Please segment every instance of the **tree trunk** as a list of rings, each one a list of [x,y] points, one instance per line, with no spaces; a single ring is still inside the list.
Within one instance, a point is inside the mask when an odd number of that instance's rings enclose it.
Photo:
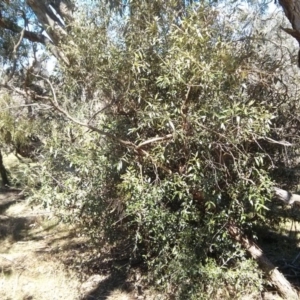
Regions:
[[[56,57],[67,65],[69,65],[69,61],[65,55],[60,49],[60,45],[67,34],[67,29],[70,23],[73,19],[72,15],[75,7],[73,0],[26,0],[26,3],[37,17],[39,25],[41,25],[50,38],[50,39],[40,32],[31,31],[26,28],[23,29],[19,24],[1,15],[1,8],[0,11],[0,26],[15,33],[21,33],[24,29],[23,37],[33,42],[38,42],[44,44]],[[12,5],[8,1],[6,7]]]
[[[237,226],[233,224],[231,224],[228,229],[230,235],[233,239],[237,241],[247,250],[254,260],[256,260],[259,265],[271,282],[278,292],[284,299],[291,300],[300,300],[299,296],[297,292],[286,279],[278,270],[269,260],[264,254],[262,250],[252,241],[247,238],[248,237],[243,236]]]
[[[53,11],[46,1],[40,0],[26,0],[27,3],[35,14],[38,20],[52,40],[55,45],[59,45],[59,44],[63,37],[67,34],[64,28],[64,25],[61,20]]]
[[[3,159],[1,151],[0,152],[0,172],[2,180],[2,186],[9,186],[9,182],[6,169],[5,168],[3,163]]]
[[[292,30],[291,28],[285,28],[281,27],[283,30],[292,36],[298,41],[298,42],[300,46],[300,1],[298,0],[279,0],[279,4],[282,6],[286,16],[290,22],[292,26]],[[298,57],[298,65],[300,68],[300,52],[299,50]]]

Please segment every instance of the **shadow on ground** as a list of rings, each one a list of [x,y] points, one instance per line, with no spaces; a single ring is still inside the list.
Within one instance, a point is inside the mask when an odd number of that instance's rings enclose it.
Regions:
[[[24,200],[24,196],[20,193],[22,191],[16,190],[12,190],[4,188],[0,188],[0,214],[1,214],[10,206],[20,201]]]
[[[19,202],[24,200],[23,196],[19,194],[19,191],[13,191],[6,189],[0,189],[0,240],[10,237],[12,241],[20,241],[23,237],[23,231],[29,226],[32,221],[28,218],[20,216],[21,217],[13,217],[5,215],[5,211],[11,206]]]
[[[73,300],[93,300],[97,299],[116,300],[120,299],[125,300],[136,299],[134,289],[127,272],[129,261],[111,253],[112,249],[105,245],[99,246],[101,251],[88,243],[86,237],[79,235],[76,229],[60,222],[48,212],[35,206],[31,208],[17,191],[0,190],[0,299],[33,299],[54,300],[58,299]],[[55,295],[49,293],[49,289],[56,290]]]
[[[83,287],[84,288],[90,285],[90,292],[84,296],[83,296],[82,300],[108,299],[111,295],[112,297],[116,290],[120,292],[130,293],[133,291],[134,287],[127,281],[127,277],[126,273],[118,272],[113,272],[104,279],[101,279],[101,276],[93,276],[87,281]]]

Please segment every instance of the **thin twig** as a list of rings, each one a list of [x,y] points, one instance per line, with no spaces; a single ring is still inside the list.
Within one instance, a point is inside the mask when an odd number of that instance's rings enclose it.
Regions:
[[[93,119],[99,114],[105,110],[110,107],[114,104],[116,103],[116,99],[114,97],[113,100],[108,104],[104,107],[99,110],[93,114],[91,118],[89,119],[88,124],[90,124]]]
[[[13,66],[10,74],[6,80],[5,83],[5,85],[11,80],[15,72],[17,63],[17,50],[19,47],[24,37],[26,26],[27,28],[27,22],[28,24],[25,14],[23,10],[22,13],[24,20],[24,27],[21,32],[20,35],[20,37],[17,43],[18,44],[15,44],[12,54],[13,58]]]
[[[261,137],[262,139],[266,139],[268,141],[272,143],[281,145],[286,146],[292,146],[294,145],[289,142],[285,141],[277,141],[272,139],[268,137]]]
[[[33,106],[37,106],[42,107],[43,105],[44,109],[48,109],[52,108],[52,106],[45,104],[31,103],[33,104],[28,104],[13,106],[9,106],[4,109],[1,109],[0,111],[3,111],[11,109],[24,107]]]
[[[169,134],[163,137],[155,137],[147,140],[141,143],[137,146],[136,145],[137,149],[139,149],[144,146],[148,144],[160,141],[165,141],[163,140],[171,139],[173,136],[173,134]]]

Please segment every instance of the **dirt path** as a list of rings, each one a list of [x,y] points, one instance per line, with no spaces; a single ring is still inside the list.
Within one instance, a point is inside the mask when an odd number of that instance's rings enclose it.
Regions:
[[[24,199],[16,192],[7,192],[0,189],[0,300],[27,300],[31,299],[44,300],[53,300],[60,299],[69,300],[90,299],[125,300],[146,298],[136,296],[133,291],[129,292],[124,291],[124,283],[114,279],[111,274],[106,275],[94,274],[88,278],[79,271],[75,272],[74,268],[68,268],[65,262],[71,261],[76,257],[82,255],[80,248],[85,242],[83,238],[78,236],[75,231],[66,225],[62,225],[48,212],[40,207],[30,207]]]

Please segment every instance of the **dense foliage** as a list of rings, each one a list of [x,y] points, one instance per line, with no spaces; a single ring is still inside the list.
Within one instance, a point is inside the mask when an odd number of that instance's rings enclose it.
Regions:
[[[277,69],[282,65],[278,54],[264,56],[266,34],[250,24],[244,14],[235,14],[227,8],[219,9],[203,4],[195,4],[178,11],[177,1],[133,1],[129,11],[125,11],[120,15],[100,1],[91,8],[79,10],[72,24],[72,29],[61,46],[70,64],[60,66],[51,78],[44,80],[48,90],[42,97],[53,109],[37,111],[28,124],[35,123],[34,134],[44,141],[40,159],[39,183],[31,186],[34,191],[32,198],[42,200],[45,204],[56,208],[58,213],[66,220],[79,223],[97,243],[104,238],[125,249],[123,254],[135,259],[142,259],[147,263],[149,279],[184,299],[194,299],[216,297],[220,291],[233,286],[236,296],[238,291],[246,292],[261,288],[262,279],[253,262],[247,260],[244,252],[229,236],[227,228],[232,224],[251,233],[253,225],[268,222],[265,216],[271,193],[273,160],[280,160],[280,145],[270,143],[283,132],[277,129],[288,122],[283,117],[290,105],[294,105],[296,90],[289,89],[290,103],[280,106],[287,95],[285,80]],[[12,119],[6,114],[0,129],[5,130]],[[242,30],[234,27],[231,22],[240,22]]]

